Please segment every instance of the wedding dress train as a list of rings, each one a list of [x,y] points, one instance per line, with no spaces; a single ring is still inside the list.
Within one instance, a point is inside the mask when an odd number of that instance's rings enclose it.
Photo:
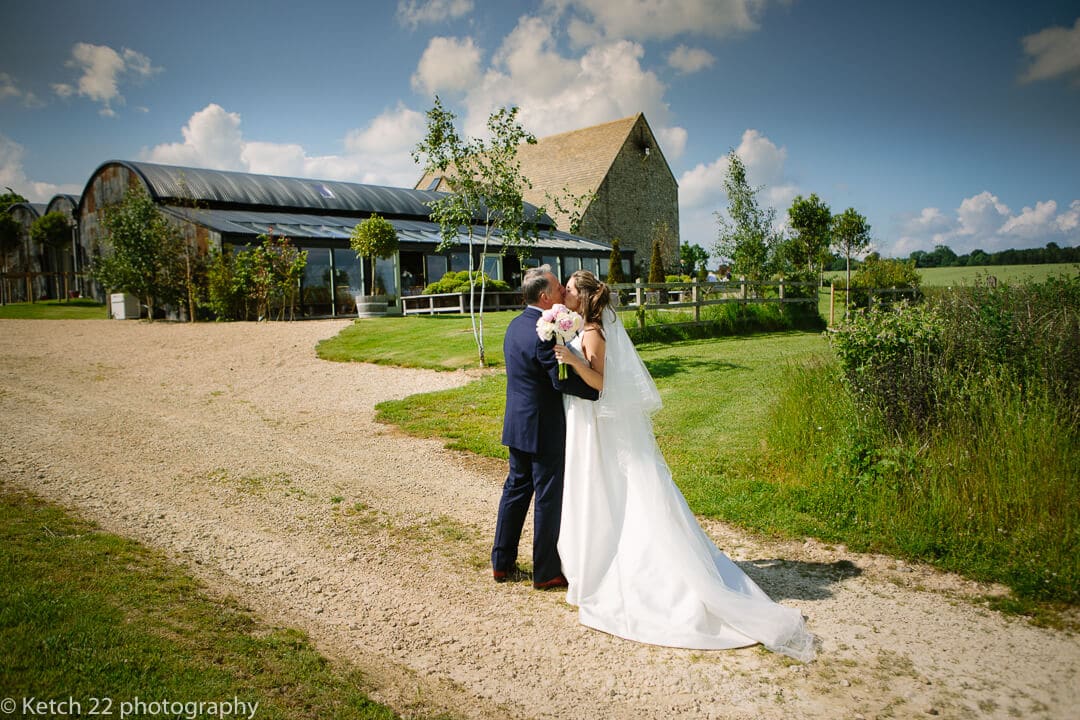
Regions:
[[[724,649],[758,644],[806,662],[814,658],[813,636],[807,631],[799,610],[775,603],[706,536],[675,484],[655,440],[650,416],[660,405],[659,394],[619,320],[609,309],[605,314],[605,389],[596,403],[565,395],[567,436],[564,496],[558,551],[568,583],[567,601],[579,608],[579,620],[587,626],[634,641],[681,648]],[[580,337],[569,345],[580,355]]]

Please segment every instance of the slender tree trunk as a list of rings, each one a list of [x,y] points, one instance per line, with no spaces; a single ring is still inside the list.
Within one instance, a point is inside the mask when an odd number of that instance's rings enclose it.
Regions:
[[[845,300],[845,319],[848,318],[850,303],[850,297],[851,291],[850,286],[851,282],[850,261],[850,251],[846,255],[846,277]]]

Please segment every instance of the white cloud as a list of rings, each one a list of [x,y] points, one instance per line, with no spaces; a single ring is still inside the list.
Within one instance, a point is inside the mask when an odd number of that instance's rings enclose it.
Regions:
[[[33,92],[24,90],[19,87],[17,79],[8,73],[0,72],[0,102],[10,99],[20,101],[23,106],[30,108],[42,107],[44,104]]]
[[[597,37],[624,38],[636,40],[669,39],[684,34],[724,37],[736,33],[757,30],[756,17],[765,5],[764,0],[544,0],[545,17],[550,12],[557,18],[568,15],[572,41],[590,43]]]
[[[72,47],[72,58],[65,64],[81,73],[75,85],[67,83],[54,83],[53,90],[61,97],[68,97],[74,94],[86,97],[95,102],[101,103],[100,113],[105,116],[115,116],[114,104],[124,105],[125,100],[120,91],[120,81],[130,76],[140,79],[149,77],[161,71],[161,67],[154,67],[148,57],[136,51],[124,48],[122,54],[108,46],[77,43]]]
[[[681,157],[685,151],[688,136],[687,132],[683,127],[665,127],[659,128],[656,132],[666,158],[674,158]]]
[[[426,119],[422,113],[411,110],[400,104],[394,109],[385,111],[364,128],[350,131],[345,138],[346,155],[358,163],[356,181],[375,184],[410,187],[420,178],[421,170],[412,160],[410,154],[426,132]]]
[[[343,140],[344,153],[340,155],[309,156],[301,144],[245,140],[241,130],[241,115],[212,104],[193,114],[182,130],[183,142],[162,144],[142,151],[141,159],[160,163],[277,175],[293,176],[410,187],[420,175],[420,169],[411,161],[410,152],[423,135],[425,128],[424,116],[403,106],[384,112],[364,128],[349,131]]]
[[[416,29],[421,23],[435,23],[462,17],[473,10],[473,0],[399,0],[397,10],[397,18],[399,23],[411,29]]]
[[[470,38],[461,39],[445,37],[433,37],[422,55],[417,68],[411,79],[413,89],[431,96],[445,92],[461,93],[476,85],[480,79],[480,51]]]
[[[1064,27],[1051,27],[1023,38],[1022,42],[1025,52],[1031,60],[1031,64],[1020,78],[1022,82],[1033,82],[1076,73],[1080,73],[1080,17],[1072,28]]]
[[[1020,215],[1010,217],[1001,227],[1000,232],[1005,235],[1013,235],[1021,238],[1028,239],[1041,237],[1057,229],[1056,217],[1057,205],[1053,199],[1045,202],[1037,202],[1035,208],[1024,207]]]
[[[162,163],[225,170],[247,170],[248,166],[243,157],[245,143],[240,130],[241,116],[237,113],[230,113],[217,104],[210,104],[205,108],[193,114],[186,125],[182,128],[183,142],[163,144],[142,153],[144,159]]]
[[[726,154],[709,163],[700,163],[679,178],[680,220],[682,240],[691,244],[698,244],[709,251],[715,242],[718,230],[714,212],[726,212],[728,201],[724,186],[730,162]],[[786,175],[787,149],[778,146],[758,130],[748,129],[743,132],[739,146],[733,149],[746,167],[748,184],[760,190],[757,198],[760,208],[775,208],[778,227],[786,218],[786,210],[800,190]]]
[[[1080,237],[1080,204],[1080,200],[1074,200],[1070,205],[1069,209],[1058,216],[1056,221],[1058,229],[1063,233],[1076,237]]]
[[[956,234],[963,236],[984,236],[994,232],[1000,228],[1005,220],[1010,214],[1009,208],[1005,205],[994,195],[987,191],[983,191],[977,195],[963,200],[957,212],[958,224]]]
[[[762,187],[759,204],[776,208],[779,217],[797,193],[794,185],[785,176],[787,150],[777,145],[757,129],[748,129],[743,132],[739,146],[733,149],[746,167],[748,183],[753,187]],[[680,206],[687,209],[707,206],[711,210],[716,210],[726,205],[724,182],[728,169],[728,158],[726,154],[707,164],[700,163],[680,177]]]
[[[667,61],[670,66],[685,74],[691,74],[712,66],[715,62],[715,57],[706,50],[698,48],[691,48],[680,44],[667,56]]]
[[[899,237],[883,253],[896,257],[907,257],[914,250],[928,251],[939,245],[946,245],[959,254],[965,254],[977,249],[992,253],[1008,249],[1041,247],[1050,242],[1071,246],[1080,243],[1080,200],[1073,200],[1068,209],[1059,213],[1056,200],[1037,201],[1034,207],[1025,207],[1016,215],[999,198],[988,190],[963,200],[951,216],[935,208],[926,208],[917,215],[903,220],[899,227]]]
[[[84,186],[75,184],[56,184],[31,180],[26,177],[23,162],[24,149],[21,145],[0,133],[0,191],[6,192],[5,188],[9,187],[32,202],[48,203],[56,194],[81,194]]]
[[[519,120],[528,131],[540,137],[618,119],[644,112],[662,144],[663,153],[670,161],[680,156],[685,148],[686,131],[671,122],[671,110],[663,98],[667,88],[654,73],[641,67],[644,50],[640,44],[624,40],[602,42],[591,47],[581,57],[565,56],[559,51],[548,20],[525,16],[503,41],[481,81],[469,90],[465,98],[464,132],[471,136],[485,136],[487,118],[494,109],[513,106],[520,107]]]

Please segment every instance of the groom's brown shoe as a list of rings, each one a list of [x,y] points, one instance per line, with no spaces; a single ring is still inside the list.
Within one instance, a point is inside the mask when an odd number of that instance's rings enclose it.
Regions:
[[[568,581],[562,575],[558,575],[549,580],[541,582],[533,582],[534,589],[539,590],[559,589],[568,587]]]
[[[508,571],[500,570],[493,570],[492,573],[494,581],[498,583],[513,582],[521,580],[524,576],[520,568],[515,567]]]

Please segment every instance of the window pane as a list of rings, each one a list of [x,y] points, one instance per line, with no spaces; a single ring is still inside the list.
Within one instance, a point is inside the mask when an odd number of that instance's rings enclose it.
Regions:
[[[467,271],[469,268],[469,257],[468,253],[462,252],[455,252],[450,254],[450,269],[454,272]]]
[[[427,272],[427,276],[429,283],[437,282],[448,272],[448,261],[445,256],[437,255],[427,255],[425,259]]]
[[[483,271],[490,279],[502,279],[502,268],[501,257],[498,255],[485,255],[483,258]]]
[[[543,265],[548,265],[556,276],[559,276],[559,261],[558,257],[554,256],[543,256],[541,259]]]
[[[582,259],[582,265],[583,269],[587,270],[599,277],[599,263],[598,258],[592,257]]]
[[[379,258],[376,263],[377,290],[378,294],[384,294],[396,297],[398,293],[398,287],[396,267],[396,257],[391,257],[386,259]]]
[[[563,257],[563,265],[564,281],[568,278],[575,272],[581,268],[581,259],[578,257]]]
[[[360,261],[355,252],[350,249],[332,249],[332,257],[334,264],[334,296],[337,315],[351,314],[355,310],[354,299],[355,294],[363,294],[363,287]]]
[[[300,300],[302,313],[307,316],[326,315],[331,314],[331,277],[330,250],[326,248],[305,248],[307,252],[307,261],[301,281],[301,287]]]

